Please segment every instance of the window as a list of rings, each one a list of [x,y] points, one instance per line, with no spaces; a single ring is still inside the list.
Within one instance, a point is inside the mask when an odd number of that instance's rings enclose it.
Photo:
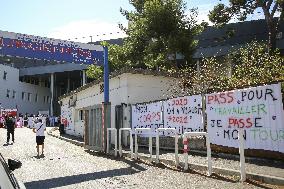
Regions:
[[[79,120],[84,120],[84,114],[83,110],[80,110],[79,113]]]
[[[49,87],[49,83],[46,79],[44,82],[44,87]]]
[[[44,96],[44,100],[43,100],[45,104],[46,100],[46,96]]]
[[[46,102],[49,103],[49,99],[50,100],[48,95],[46,98]]]
[[[22,92],[22,100],[25,100],[25,92]]]
[[[35,94],[35,102],[39,101],[38,100],[38,94]]]
[[[14,100],[16,97],[16,91],[13,90],[12,97]]]
[[[10,90],[8,88],[7,91],[6,97],[9,98],[10,98]]]
[[[7,73],[8,72],[4,71],[3,79],[6,80],[7,78]]]
[[[30,101],[31,101],[31,93],[28,93],[27,100]]]

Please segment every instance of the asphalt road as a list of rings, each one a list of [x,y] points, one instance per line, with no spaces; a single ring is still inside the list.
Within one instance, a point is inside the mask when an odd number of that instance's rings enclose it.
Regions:
[[[118,159],[112,158],[86,151],[82,148],[56,138],[46,135],[45,146],[45,157],[37,159],[36,154],[36,150],[35,135],[30,128],[17,128],[15,132],[15,143],[12,145],[4,145],[6,141],[6,130],[1,128],[0,131],[0,151],[5,159],[11,158],[20,160],[23,164],[21,168],[14,171],[16,178],[22,181],[28,189],[61,188],[89,188],[93,189],[130,188],[140,189],[149,188],[216,188],[281,188],[276,186],[265,185],[258,183],[241,183],[233,178],[227,178],[220,176],[207,177],[204,173],[192,173],[179,171],[166,167],[157,167],[133,161],[129,159]]]

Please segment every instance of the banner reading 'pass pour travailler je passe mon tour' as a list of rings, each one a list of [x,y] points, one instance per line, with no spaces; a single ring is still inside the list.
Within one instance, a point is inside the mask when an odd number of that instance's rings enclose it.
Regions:
[[[280,84],[271,84],[273,85],[268,85],[244,89],[218,93],[207,94],[206,97],[207,122],[211,143],[226,146],[238,148],[239,144],[238,139],[238,129],[244,129],[245,149],[261,149],[275,151],[284,152],[284,126],[282,97]]]

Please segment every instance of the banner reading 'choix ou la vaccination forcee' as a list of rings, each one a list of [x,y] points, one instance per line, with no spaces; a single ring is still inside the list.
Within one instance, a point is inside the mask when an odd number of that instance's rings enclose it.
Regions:
[[[284,152],[284,126],[282,97],[280,84],[271,84],[273,85],[268,85],[244,89],[218,93],[206,94],[206,100],[207,118],[208,132],[210,136],[211,143],[224,146],[235,147],[237,148],[239,144],[238,139],[238,129],[244,129],[245,148],[254,149],[261,149],[275,151]]]

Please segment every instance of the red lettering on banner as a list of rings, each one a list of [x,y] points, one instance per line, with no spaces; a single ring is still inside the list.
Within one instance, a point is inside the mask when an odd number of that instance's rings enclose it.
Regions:
[[[221,93],[210,95],[207,96],[207,104],[212,104],[216,103],[219,104],[232,103],[234,101],[233,92],[229,92],[227,93]]]
[[[188,123],[188,117],[186,116],[172,116],[174,115],[170,116],[167,117],[168,121],[168,122],[177,123]]]
[[[186,103],[188,103],[186,98],[182,98],[180,99],[173,99],[172,102],[172,106],[184,106],[188,104]]]
[[[72,52],[72,48],[69,47],[65,49],[65,52],[71,54]]]
[[[248,128],[252,127],[253,123],[251,122],[251,118],[247,118],[246,121],[248,124],[246,127]]]
[[[16,46],[17,48],[22,47],[22,42],[18,40],[16,40]]]
[[[227,95],[228,98],[227,101],[228,99],[227,103],[230,103],[234,101],[234,93],[232,92],[228,92]]]
[[[151,123],[155,122],[160,121],[161,117],[161,113],[159,112],[151,112],[153,113],[144,114],[146,115],[141,115],[139,118],[140,123]]]
[[[249,128],[253,126],[254,123],[256,127],[257,125],[256,120],[253,124],[253,122],[251,118],[242,119],[244,118],[229,118],[228,122],[229,122],[228,128],[234,127],[241,128]],[[254,118],[257,119],[259,118]]]

